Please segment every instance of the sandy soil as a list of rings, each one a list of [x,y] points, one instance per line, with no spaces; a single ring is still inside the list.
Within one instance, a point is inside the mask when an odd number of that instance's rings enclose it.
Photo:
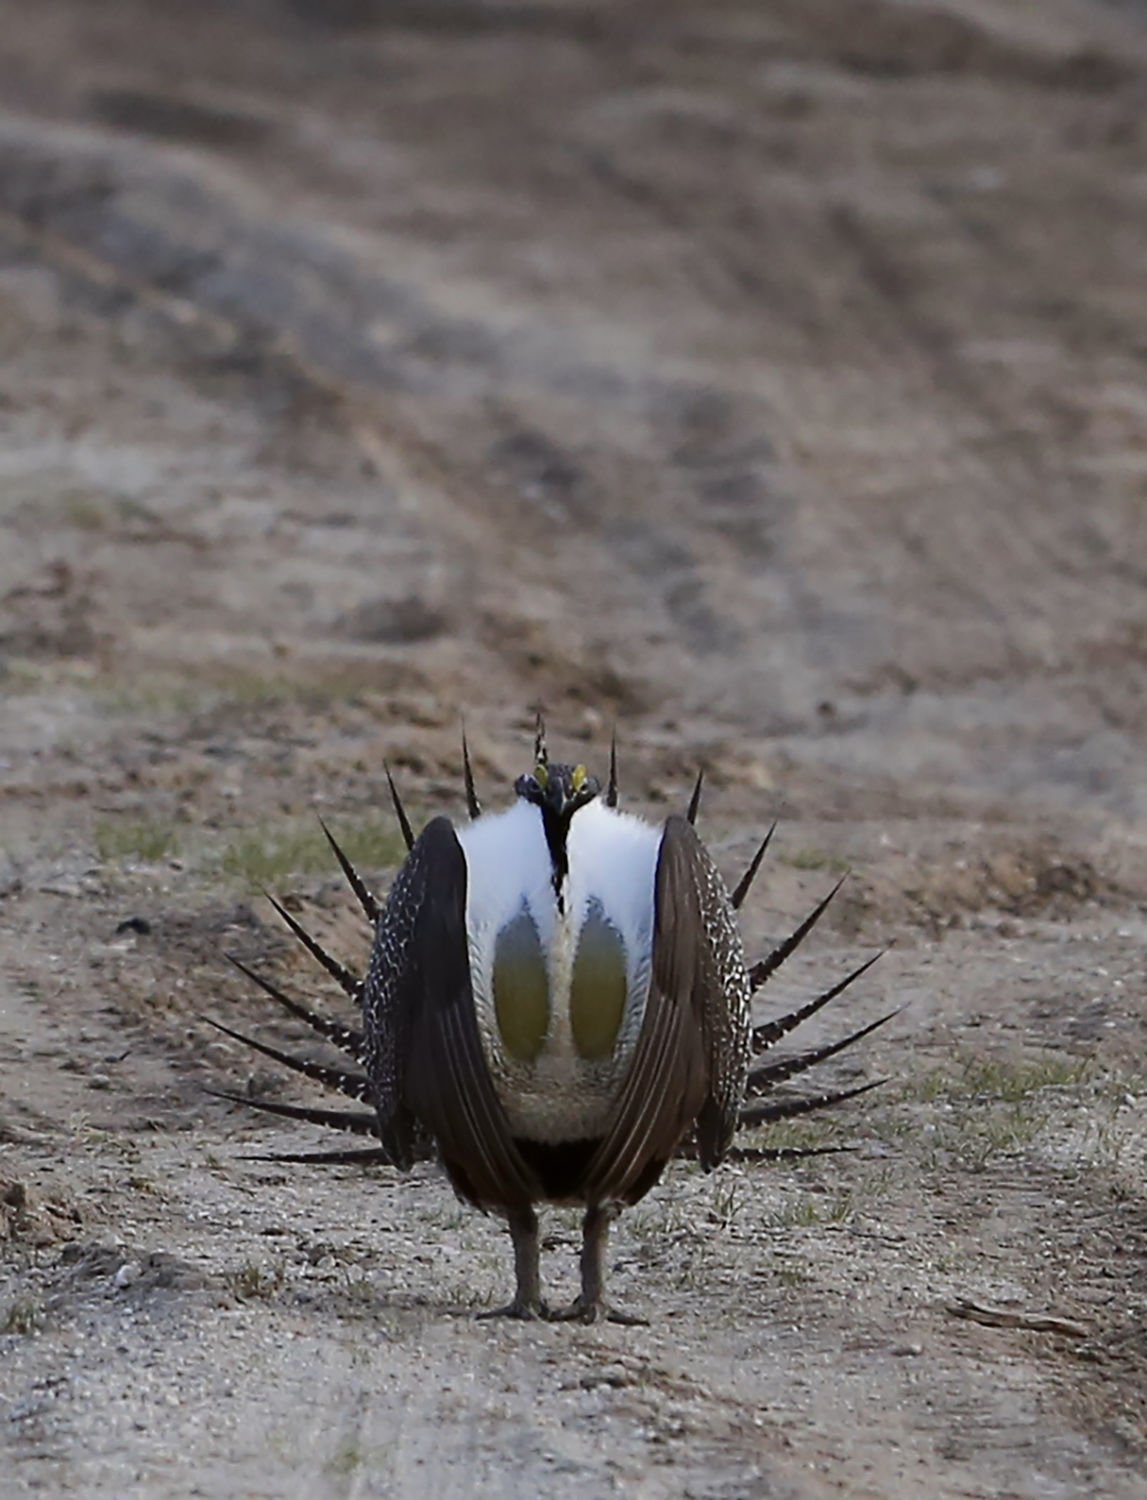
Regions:
[[[1072,0],[655,0],[217,0],[193,7],[139,0],[4,2],[0,23],[0,1493],[99,1496],[1147,1496],[1147,397],[1147,31],[1143,7]],[[766,997],[770,1011],[894,945],[816,1036],[906,1009],[820,1082],[890,1081],[830,1121],[777,1139],[857,1148],[802,1164],[675,1172],[617,1233],[614,1290],[650,1327],[499,1326],[473,1316],[507,1294],[510,1255],[500,1227],[461,1210],[437,1175],[277,1167],[243,1158],[269,1146],[314,1144],[207,1097],[211,1084],[308,1096],[205,1027],[203,1014],[290,1037],[222,957],[227,950],[322,994],[257,892],[271,886],[356,962],[366,943],[313,821],[328,814],[383,885],[399,854],[381,780],[385,755],[417,811],[461,809],[457,741],[463,711],[488,801],[524,767],[533,703],[547,705],[554,744],[601,763],[616,721],[631,802],[656,816],[683,800],[698,760],[710,769],[702,827],[731,875],[774,816],[777,849],[745,925],[762,948],[851,866],[833,914]],[[576,1225],[553,1214],[544,1274],[557,1292],[575,1281]]]

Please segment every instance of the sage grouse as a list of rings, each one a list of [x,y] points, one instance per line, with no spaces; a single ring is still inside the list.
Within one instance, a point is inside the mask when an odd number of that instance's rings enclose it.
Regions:
[[[378,1138],[365,1150],[277,1154],[279,1161],[384,1162],[401,1169],[436,1155],[461,1199],[506,1219],[514,1245],[516,1293],[505,1315],[627,1320],[605,1303],[603,1261],[611,1218],[647,1194],[675,1155],[694,1157],[707,1172],[729,1156],[777,1157],[804,1153],[734,1147],[736,1131],[852,1099],[875,1084],[798,1098],[762,1100],[774,1085],[835,1054],[888,1020],[888,1016],[830,1045],[754,1066],[753,1060],[862,975],[873,959],[797,1010],[754,1027],[750,998],[811,930],[836,889],[765,960],[748,967],[735,920],[768,844],[772,829],[731,895],[694,829],[701,778],[685,816],[670,816],[660,828],[619,810],[615,753],[605,794],[584,767],[549,762],[540,721],[533,772],[515,782],[516,802],[504,812],[481,814],[465,743],[463,762],[470,823],[458,828],[439,815],[416,838],[390,782],[409,855],[381,905],[328,832],[333,851],[375,931],[366,979],[359,979],[325,951],[277,901],[282,919],[362,1011],[358,1030],[312,1011],[242,964],[236,965],[282,1007],[360,1063],[365,1071],[349,1073],[218,1028],[320,1084],[371,1106],[369,1111],[319,1109],[223,1094],[276,1115]],[[540,1295],[538,1203],[584,1206],[580,1296],[564,1313],[549,1313]]]

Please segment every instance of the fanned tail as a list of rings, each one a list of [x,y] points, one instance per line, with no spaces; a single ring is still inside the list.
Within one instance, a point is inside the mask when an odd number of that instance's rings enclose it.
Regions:
[[[828,1060],[875,1032],[900,1012],[894,1011],[832,1042],[757,1066],[750,1070],[736,1130],[747,1130],[842,1104],[878,1086],[884,1079],[849,1088],[754,1103],[782,1083]],[[796,1009],[754,1027],[750,1035],[751,1052],[758,1057],[830,1003],[868,971],[882,954],[878,952],[839,981]],[[752,991],[756,991],[780,968],[814,928],[843,884],[843,876],[794,931],[748,971]],[[727,1156],[734,1160],[786,1160],[798,1155],[827,1154],[847,1147],[779,1148],[733,1146]],[[735,909],[742,906],[776,826],[770,828],[730,900]]]
[[[373,1099],[369,1077],[289,1053],[206,1017],[214,1028],[329,1091],[370,1105]],[[278,986],[233,956],[227,955],[234,966],[286,1012],[307,1025],[314,1032],[358,1063],[366,1063],[366,1037],[361,1030],[334,1020],[289,996]],[[378,1118],[372,1110],[350,1111],[284,1103],[218,1090],[207,1090],[215,1096],[285,1120],[358,1135],[378,1135]],[[352,1000],[360,1001],[363,981],[318,943],[281,903],[268,894],[268,901],[304,947]],[[391,1161],[386,1149],[378,1146],[365,1150],[262,1154],[249,1159],[320,1164],[379,1164]],[[383,909],[321,818],[321,825],[336,858],[363,911],[374,926]],[[387,771],[396,811],[408,847],[413,841],[411,828],[391,777]]]
[[[736,1130],[746,1131],[845,1103],[879,1086],[885,1079],[804,1096],[765,1098],[774,1088],[844,1051],[888,1023],[899,1012],[892,1012],[834,1041],[756,1066],[749,1073]],[[250,1107],[282,1120],[360,1136],[378,1136],[378,1120],[373,1110],[335,1109],[252,1098],[233,1092],[208,1090],[218,1098]],[[218,1030],[329,1091],[368,1105],[373,1102],[369,1077],[289,1053],[215,1021],[209,1023]],[[233,964],[282,1009],[358,1063],[366,1063],[366,1040],[362,1031],[328,1017],[297,1000],[234,957]],[[750,1035],[752,1053],[758,1057],[840,995],[872,967],[881,954],[876,953],[838,982],[790,1012],[754,1027]],[[812,931],[843,884],[841,879],[785,940],[748,971],[754,993],[775,973]],[[262,1153],[245,1159],[289,1164],[374,1165],[391,1163],[391,1157],[380,1144],[363,1149]],[[267,898],[308,952],[354,1001],[360,1001],[364,982],[319,944],[279,901]],[[849,1151],[849,1145],[777,1147],[733,1144],[725,1159],[743,1162],[788,1161]],[[368,921],[377,926],[382,907],[324,823],[322,827],[335,856]],[[729,898],[733,909],[740,909],[749,894],[775,830],[775,823],[767,832]],[[481,815],[468,747],[463,733],[463,771],[467,808],[472,819]],[[414,846],[413,831],[388,768],[386,774],[406,848]],[[612,741],[606,805],[616,807],[618,800],[616,738]],[[686,816],[691,824],[697,819],[704,778],[700,772],[693,787]],[[539,712],[535,745],[536,762],[546,764],[545,728]],[[414,1159],[425,1160],[434,1157],[432,1141],[424,1137],[415,1142]],[[695,1160],[696,1144],[690,1137],[676,1154]]]

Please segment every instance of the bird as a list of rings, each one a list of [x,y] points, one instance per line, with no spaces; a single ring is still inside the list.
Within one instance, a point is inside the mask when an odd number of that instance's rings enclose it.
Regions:
[[[616,736],[605,789],[584,765],[551,761],[539,713],[532,770],[516,779],[512,804],[500,811],[482,811],[464,733],[461,758],[469,822],[434,816],[416,838],[388,767],[385,773],[408,854],[384,902],[374,895],[324,822],[323,831],[374,933],[366,973],[358,976],[325,950],[281,903],[269,897],[283,921],[355,1004],[359,1024],[347,1025],[302,1003],[239,959],[231,962],[277,1004],[359,1065],[354,1071],[294,1055],[212,1019],[215,1028],[324,1087],[369,1107],[332,1110],[213,1091],[275,1116],[376,1138],[368,1149],[274,1153],[269,1159],[288,1162],[384,1163],[405,1172],[420,1160],[437,1159],[460,1199],[506,1221],[513,1247],[515,1289],[511,1302],[482,1316],[642,1323],[606,1298],[606,1257],[610,1227],[618,1214],[650,1193],[674,1158],[689,1157],[708,1173],[728,1159],[778,1159],[842,1148],[775,1149],[739,1145],[738,1132],[858,1097],[883,1080],[814,1095],[770,1099],[774,1087],[852,1045],[892,1019],[894,1011],[832,1043],[773,1061],[760,1056],[862,976],[879,953],[801,1007],[754,1025],[751,998],[811,932],[840,887],[840,881],[791,935],[755,964],[747,962],[737,920],[776,827],[769,828],[740,881],[730,892],[695,827],[704,779],[699,773],[686,811],[654,824],[619,807]],[[547,1204],[581,1207],[580,1291],[571,1305],[554,1310],[541,1295],[539,1208]]]

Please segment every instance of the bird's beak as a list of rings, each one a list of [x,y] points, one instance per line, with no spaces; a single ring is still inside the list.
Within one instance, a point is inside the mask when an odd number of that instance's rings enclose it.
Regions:
[[[579,765],[573,768],[567,781],[564,777],[560,786],[552,788],[557,795],[555,799],[559,817],[568,817],[584,803],[588,773],[584,765]]]

